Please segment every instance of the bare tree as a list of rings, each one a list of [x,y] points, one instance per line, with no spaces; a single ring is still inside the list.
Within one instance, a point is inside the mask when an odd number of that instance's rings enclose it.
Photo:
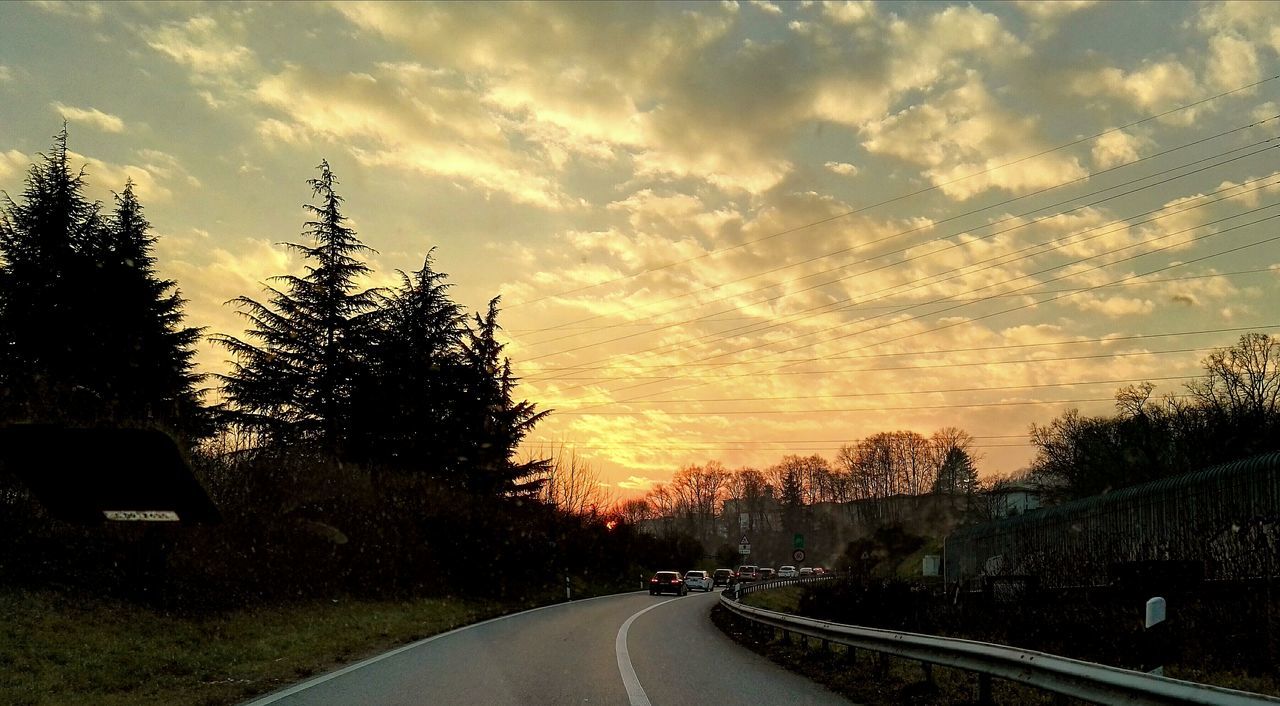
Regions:
[[[1207,374],[1205,378],[1187,384],[1189,392],[1207,407],[1230,413],[1258,416],[1280,414],[1280,342],[1265,334],[1252,332],[1244,335],[1236,346],[1211,353],[1202,363]]]
[[[601,482],[598,471],[574,450],[568,449],[562,444],[549,455],[550,462],[542,477],[543,481],[539,491],[540,499],[564,512],[577,515],[593,514],[612,504],[609,491]],[[548,454],[538,453],[536,457],[547,458]]]

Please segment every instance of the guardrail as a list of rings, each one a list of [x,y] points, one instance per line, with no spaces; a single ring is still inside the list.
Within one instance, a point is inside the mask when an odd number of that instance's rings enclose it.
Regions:
[[[744,583],[738,582],[726,589],[726,593],[733,593],[735,598],[757,591],[794,585],[813,583],[832,579],[836,576],[830,573],[817,576],[792,577]]]
[[[1280,699],[1236,690],[1191,682],[1062,657],[1046,653],[975,641],[844,625],[744,605],[734,598],[731,589],[721,593],[720,604],[732,613],[754,623],[830,642],[918,661],[925,665],[937,665],[964,670],[978,675],[979,704],[992,704],[991,679],[997,678],[1020,683],[1058,694],[1097,703],[1146,705],[1201,704],[1208,706],[1248,706],[1280,703]],[[801,579],[784,579],[743,586],[739,596],[756,591],[832,578],[825,576]]]

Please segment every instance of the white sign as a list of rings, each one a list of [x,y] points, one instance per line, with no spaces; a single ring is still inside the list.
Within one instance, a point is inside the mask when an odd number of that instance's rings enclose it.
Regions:
[[[739,553],[744,556],[751,554],[750,543],[743,543],[739,545]]]
[[[144,510],[139,511],[129,510],[104,510],[103,513],[106,519],[116,521],[148,521],[177,522],[181,520],[175,511]]]

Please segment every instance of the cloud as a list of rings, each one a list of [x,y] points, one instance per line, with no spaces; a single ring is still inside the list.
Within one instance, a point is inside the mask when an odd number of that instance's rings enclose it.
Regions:
[[[1199,13],[1198,24],[1200,30],[1207,35],[1221,35],[1245,38],[1257,45],[1269,47],[1272,51],[1280,52],[1280,7],[1274,3],[1262,2],[1227,2],[1204,5]]]
[[[1146,62],[1136,70],[1128,71],[1115,67],[1105,67],[1094,70],[1077,71],[1069,78],[1067,88],[1071,92],[1087,97],[1102,96],[1131,104],[1147,112],[1153,112],[1186,102],[1198,93],[1198,88],[1194,72],[1178,60],[1170,58],[1162,61]]]
[[[652,488],[656,481],[648,477],[632,475],[625,480],[616,483],[617,487],[628,490],[647,491]]]
[[[381,65],[372,73],[335,74],[293,66],[260,81],[253,93],[256,100],[281,116],[259,123],[259,133],[265,138],[297,144],[316,139],[340,142],[365,166],[389,167],[447,179],[462,179],[487,191],[503,193],[518,202],[555,210],[570,205],[536,155],[513,149],[503,124],[485,107],[480,97],[453,79],[399,65]]]
[[[1039,0],[1019,0],[1016,4],[1019,10],[1036,20],[1053,20],[1070,15],[1091,7],[1096,4],[1096,0],[1056,0],[1052,2],[1046,2]]]
[[[68,17],[87,20],[91,22],[100,22],[105,14],[102,4],[98,2],[82,1],[73,2],[65,0],[31,0],[31,4],[48,13]]]
[[[765,13],[775,15],[782,15],[783,13],[782,8],[775,3],[764,0],[751,0],[750,4]]]
[[[852,164],[841,162],[829,161],[824,164],[825,168],[834,173],[844,176],[854,176],[859,172],[858,168]]]
[[[842,2],[828,0],[822,4],[822,10],[824,17],[838,25],[851,25],[860,23],[875,15],[875,5],[868,0],[855,1],[849,0]]]
[[[255,62],[255,55],[248,47],[237,44],[224,34],[224,29],[215,18],[209,15],[198,15],[183,22],[173,22],[144,33],[145,40],[149,46],[179,63],[186,65],[198,74],[216,75],[248,69]]]
[[[994,187],[1017,193],[1042,188],[1082,176],[1086,173],[1076,159],[1060,152],[1051,152],[1022,162],[1025,157],[1045,151],[1047,146],[1039,136],[1035,120],[1006,109],[996,103],[977,76],[971,74],[965,84],[931,102],[914,106],[864,128],[862,144],[866,149],[924,167],[924,173],[934,185],[953,198],[962,200]]]
[[[153,150],[142,150],[138,156],[142,158],[142,164],[120,164],[69,151],[69,159],[74,165],[85,164],[86,179],[91,197],[110,203],[112,191],[120,192],[128,179],[133,181],[138,198],[145,203],[166,201],[173,197],[172,184],[179,181],[188,186],[199,186],[200,182],[188,174],[172,156]]]
[[[1257,82],[1262,76],[1259,59],[1254,44],[1246,39],[1229,35],[1216,35],[1210,39],[1210,51],[1205,73],[1215,87],[1222,90],[1229,90]]]
[[[1112,318],[1118,318],[1127,316],[1150,314],[1155,308],[1154,302],[1148,299],[1118,296],[1104,297],[1086,294],[1067,298],[1071,303],[1084,311],[1096,313]]]
[[[31,158],[17,150],[10,150],[6,151],[0,151],[0,179],[6,179],[13,175],[25,173],[30,166],[32,162]]]
[[[65,119],[71,122],[89,125],[109,133],[121,133],[125,131],[125,125],[122,119],[115,115],[106,113],[95,108],[80,108],[69,106],[59,102],[54,102],[49,105]]]
[[[1150,144],[1149,139],[1120,130],[1105,134],[1093,141],[1091,152],[1093,162],[1099,169],[1106,169],[1131,162],[1140,158],[1140,150]]]

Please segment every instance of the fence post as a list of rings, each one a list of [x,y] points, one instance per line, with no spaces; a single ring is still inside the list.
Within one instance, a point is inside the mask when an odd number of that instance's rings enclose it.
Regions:
[[[980,706],[992,706],[994,703],[992,695],[992,679],[990,674],[984,673],[978,673],[978,691],[977,704]]]
[[[566,568],[565,579],[565,593],[567,602],[572,600],[571,589],[571,584],[570,577]]]
[[[1163,597],[1153,597],[1146,602],[1145,618],[1143,667],[1148,673],[1163,676],[1164,656],[1167,649],[1166,602]]]

